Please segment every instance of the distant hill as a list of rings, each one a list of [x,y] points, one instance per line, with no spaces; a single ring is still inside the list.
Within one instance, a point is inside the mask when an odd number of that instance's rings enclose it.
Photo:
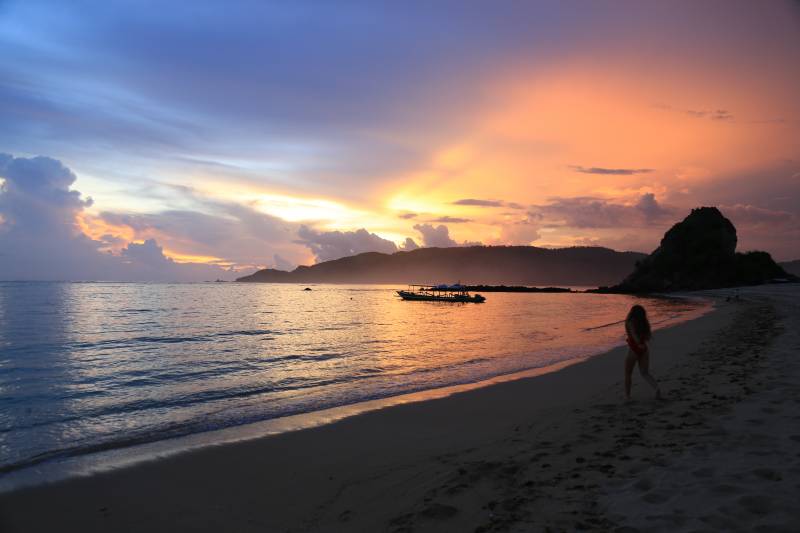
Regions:
[[[445,248],[422,248],[412,251],[389,254],[370,252],[307,266],[301,266],[290,272],[272,269],[265,269],[236,280],[241,282],[314,283],[446,283],[459,282],[470,285],[487,284],[558,285],[598,286],[615,283],[624,278],[645,255],[637,252],[621,252],[599,247],[579,247],[556,249],[548,249],[530,246],[474,246]]]
[[[772,259],[768,253],[761,251],[741,253],[735,251],[738,239],[735,227],[716,207],[701,207],[695,209],[682,221],[675,224],[665,233],[659,247],[642,261],[637,262],[636,268],[618,285],[600,290],[631,293],[710,289],[760,284],[780,279],[797,281],[796,277],[788,273]]]
[[[786,272],[787,272],[796,276],[800,276],[800,259],[791,261],[778,263]]]

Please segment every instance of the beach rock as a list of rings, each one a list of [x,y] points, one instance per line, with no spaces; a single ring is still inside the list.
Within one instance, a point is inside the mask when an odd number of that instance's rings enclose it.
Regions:
[[[692,210],[689,215],[666,232],[658,248],[646,258],[637,262],[634,270],[622,283],[607,290],[613,292],[639,293],[644,292],[666,292],[680,290],[695,290],[760,284],[775,279],[796,279],[774,262],[767,252],[736,253],[737,235],[734,225],[715,207],[701,207]]]

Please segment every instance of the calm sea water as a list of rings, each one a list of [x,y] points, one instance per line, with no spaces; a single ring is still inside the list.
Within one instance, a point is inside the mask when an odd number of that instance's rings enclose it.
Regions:
[[[389,286],[314,285],[311,292],[298,285],[238,284],[0,283],[0,474],[49,460],[158,440],[427,389],[472,382],[592,355],[623,342],[622,324],[610,324],[623,318],[635,298],[620,295],[488,293],[485,305],[400,301]],[[645,300],[654,327],[663,327],[701,314],[707,305],[687,300]]]

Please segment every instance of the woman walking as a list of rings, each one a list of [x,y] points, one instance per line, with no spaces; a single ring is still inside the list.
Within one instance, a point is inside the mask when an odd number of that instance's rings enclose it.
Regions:
[[[645,309],[640,305],[634,305],[629,312],[625,321],[625,327],[627,335],[627,342],[629,349],[625,362],[625,391],[626,401],[631,399],[631,378],[634,367],[638,363],[641,376],[654,388],[657,400],[661,398],[661,393],[657,381],[649,374],[649,352],[648,343],[652,336],[651,330]]]

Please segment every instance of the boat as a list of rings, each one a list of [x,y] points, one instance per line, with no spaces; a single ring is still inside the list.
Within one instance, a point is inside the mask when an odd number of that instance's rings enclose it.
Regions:
[[[479,294],[470,295],[465,286],[460,284],[449,285],[443,284],[437,285],[409,285],[408,290],[399,290],[395,292],[404,300],[417,301],[437,301],[463,303],[481,303],[485,302],[486,298]]]

